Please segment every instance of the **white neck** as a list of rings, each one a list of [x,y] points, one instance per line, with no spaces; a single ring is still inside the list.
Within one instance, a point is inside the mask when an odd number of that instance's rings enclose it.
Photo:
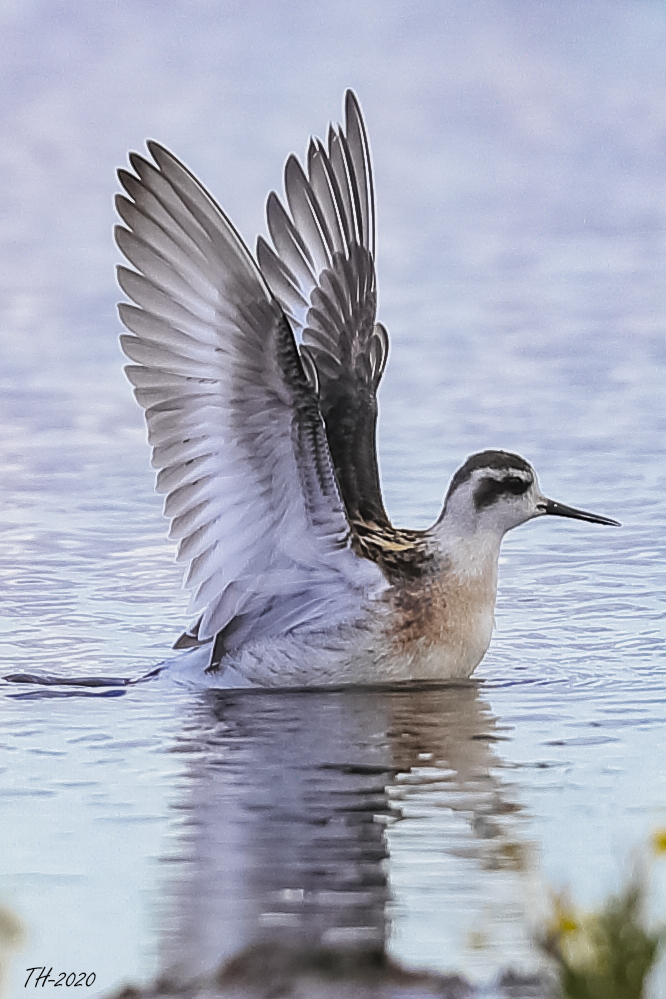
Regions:
[[[473,525],[458,518],[443,515],[429,531],[441,555],[449,560],[451,568],[459,576],[485,576],[489,574],[496,579],[498,561],[503,533],[488,524]]]

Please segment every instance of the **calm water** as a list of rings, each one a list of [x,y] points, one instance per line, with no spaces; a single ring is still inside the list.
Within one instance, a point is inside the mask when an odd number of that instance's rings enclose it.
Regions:
[[[258,939],[385,942],[392,955],[409,964],[462,972],[485,984],[503,967],[535,968],[539,960],[531,941],[549,888],[572,883],[581,902],[592,906],[616,886],[631,856],[666,819],[665,445],[666,209],[666,15],[662,4],[559,4],[560,18],[533,4],[367,2],[321,6],[315,25],[305,5],[182,4],[102,6],[33,2],[3,6],[0,260],[2,351],[0,411],[2,630],[2,672],[45,670],[65,676],[138,676],[163,659],[187,616],[153,486],[141,417],[121,373],[111,244],[113,169],[149,135],[171,145],[213,189],[250,241],[262,225],[261,208],[287,154],[338,114],[344,86],[355,85],[365,109],[375,160],[380,222],[380,314],[392,337],[392,355],[381,396],[380,458],[387,502],[396,523],[423,527],[436,517],[447,480],[468,453],[495,445],[518,451],[536,464],[545,494],[622,520],[621,531],[563,522],[530,524],[509,536],[503,549],[496,637],[472,685],[440,690],[317,693],[193,692],[165,679],[122,690],[0,686],[0,901],[22,916],[28,938],[13,966],[9,997],[22,996],[26,966],[95,971],[99,990],[167,968],[187,977]],[[655,870],[653,912],[666,915],[666,870]]]

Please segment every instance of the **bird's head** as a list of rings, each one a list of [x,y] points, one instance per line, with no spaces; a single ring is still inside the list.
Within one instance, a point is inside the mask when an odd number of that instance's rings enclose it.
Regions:
[[[470,456],[452,478],[445,500],[440,522],[470,534],[480,530],[494,533],[501,536],[511,529],[529,520],[546,515],[556,515],[605,525],[620,526],[615,520],[570,507],[544,497],[540,490],[536,473],[531,465],[519,455],[497,450],[488,450]]]

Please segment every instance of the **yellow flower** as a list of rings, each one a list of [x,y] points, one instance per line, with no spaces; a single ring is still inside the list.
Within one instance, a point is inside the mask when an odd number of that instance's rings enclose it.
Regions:
[[[578,931],[580,928],[579,924],[573,913],[561,913],[558,925],[559,932],[562,934],[572,933]]]
[[[553,915],[552,928],[557,935],[560,936],[576,932],[580,929],[580,921],[575,909],[562,894],[555,896],[553,903]]]
[[[651,840],[652,848],[655,854],[666,854],[666,828],[656,829],[652,835]]]

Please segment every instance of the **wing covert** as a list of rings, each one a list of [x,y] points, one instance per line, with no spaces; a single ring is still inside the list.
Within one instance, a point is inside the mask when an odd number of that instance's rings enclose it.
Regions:
[[[199,613],[191,644],[216,640],[216,654],[235,649],[250,636],[284,634],[296,627],[331,623],[358,607],[359,593],[378,581],[378,570],[351,552],[349,526],[339,492],[316,394],[301,362],[290,325],[236,229],[192,174],[160,144],[148,143],[154,164],[133,153],[129,159],[134,172],[118,171],[127,196],[117,196],[117,209],[125,225],[116,228],[116,242],[134,269],[118,267],[119,284],[132,303],[118,306],[129,335],[121,336],[123,350],[134,363],[125,370],[144,409],[159,491],[166,494],[164,512],[171,519],[170,537],[178,541],[178,559],[187,564],[185,583],[192,591],[191,611]]]

